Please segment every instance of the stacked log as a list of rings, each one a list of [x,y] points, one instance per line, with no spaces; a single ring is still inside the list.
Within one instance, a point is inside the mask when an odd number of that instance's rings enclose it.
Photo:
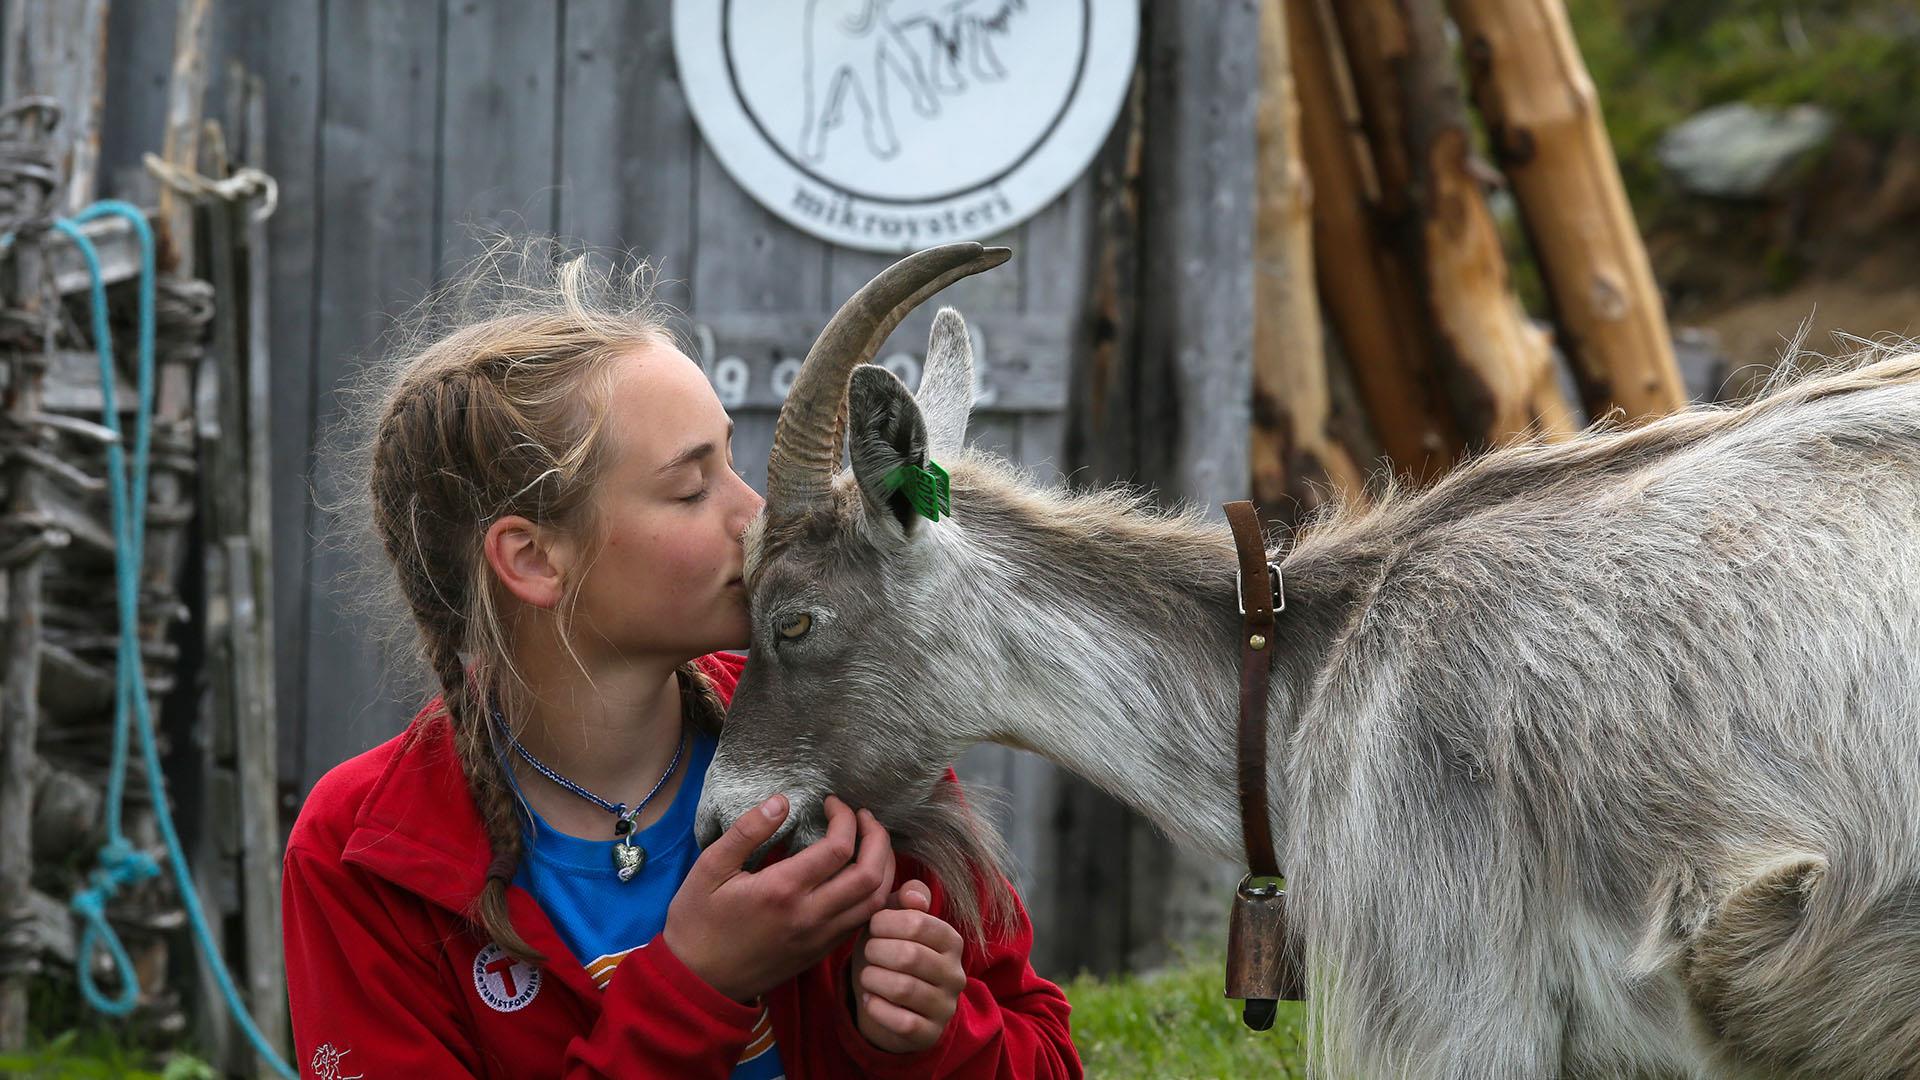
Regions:
[[[1285,0],[1286,41],[1282,55],[1267,49],[1268,89],[1290,67],[1299,110],[1299,149],[1260,147],[1262,205],[1287,206],[1297,197],[1293,170],[1303,165],[1311,187],[1311,261],[1330,325],[1379,445],[1400,477],[1418,484],[1436,477],[1467,452],[1521,438],[1565,438],[1591,416],[1640,421],[1686,403],[1660,302],[1561,0],[1447,0],[1461,29],[1475,103],[1514,193],[1552,304],[1560,347],[1573,363],[1585,413],[1564,391],[1550,336],[1520,305],[1488,196],[1502,176],[1475,156],[1475,131],[1441,0]],[[1271,438],[1253,447],[1260,497],[1288,491],[1317,468]],[[1262,316],[1288,329],[1289,350],[1313,356],[1316,337],[1282,295],[1261,298]],[[1310,258],[1290,244],[1287,215],[1278,211],[1258,218],[1259,250],[1304,266]],[[1287,384],[1306,416],[1320,415],[1322,379]],[[1273,374],[1254,388],[1258,407],[1282,385]]]
[[[1288,58],[1287,27],[1280,0],[1269,0],[1260,11],[1262,73],[1256,125],[1256,165],[1262,178],[1255,207],[1253,368],[1254,402],[1251,431],[1251,480],[1256,504],[1278,521],[1291,524],[1332,496],[1358,497],[1364,481],[1361,469],[1333,431],[1330,394],[1311,253],[1311,197],[1300,154],[1299,115]]]
[[[1678,409],[1687,401],[1661,300],[1602,118],[1599,101],[1560,0],[1450,0],[1449,6],[1462,35],[1475,101],[1485,122],[1496,159],[1511,185],[1552,302],[1562,350],[1572,362],[1588,414],[1637,421]]]
[[[9,169],[7,175],[42,177],[40,193],[15,185],[1,230],[17,233],[7,279],[0,357],[7,383],[7,409],[0,430],[4,469],[8,659],[0,692],[5,752],[0,772],[0,911],[6,914],[0,973],[0,1046],[18,1047],[26,1038],[26,980],[43,970],[58,977],[73,969],[75,937],[67,900],[83,883],[98,841],[113,733],[118,627],[106,450],[111,435],[101,424],[103,399],[94,344],[83,337],[86,320],[60,317],[63,303],[82,311],[90,281],[66,239],[50,235],[52,171]],[[181,611],[179,554],[194,510],[190,500],[156,498],[146,510],[152,560],[143,579],[141,644],[152,711],[175,684],[180,656],[168,636]],[[185,920],[167,887],[154,882],[121,895],[111,914],[146,988],[144,1023],[161,1032],[184,1030],[184,1015],[166,985],[169,937]],[[132,275],[138,264],[130,231],[123,223],[103,222],[87,229],[103,252],[123,370],[117,373],[115,401],[124,431],[132,432],[135,406]],[[164,297],[156,312],[160,356],[174,364],[196,362],[211,311],[210,290],[198,282]],[[157,416],[151,469],[178,489],[196,470],[191,433],[182,415]],[[143,768],[137,757],[129,762],[124,828],[134,845],[158,854]],[[0,124],[16,141],[56,111],[51,106],[11,111]]]

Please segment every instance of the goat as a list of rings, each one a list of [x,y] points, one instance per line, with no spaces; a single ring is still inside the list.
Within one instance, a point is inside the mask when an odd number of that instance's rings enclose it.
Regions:
[[[1871,1078],[1920,1075],[1920,524],[1920,352],[1789,384],[1742,408],[1695,408],[1639,427],[1487,452],[1428,487],[1333,511],[1273,554],[1284,580],[1269,717],[1273,829],[1308,972],[1313,1063],[1326,1076],[1461,1078],[1697,1076]],[[1004,462],[963,450],[971,364],[962,320],[948,308],[936,318],[919,396],[867,360],[906,311],[947,282],[1005,257],[954,244],[908,257],[856,294],[816,341],[778,421],[765,513],[748,534],[752,648],[697,814],[703,840],[776,789],[792,798],[787,840],[819,837],[826,791],[870,807],[941,876],[1001,881],[993,843],[940,776],[965,747],[986,740],[1035,752],[1113,793],[1184,845],[1239,859],[1234,734],[1238,664],[1234,550],[1227,529],[1192,512],[1154,513],[1136,494],[1039,491]],[[894,468],[933,458],[951,470],[951,518],[916,518],[885,481]],[[1003,884],[984,912],[958,911],[970,934],[986,933],[1006,902]],[[851,470],[837,470],[848,418]]]

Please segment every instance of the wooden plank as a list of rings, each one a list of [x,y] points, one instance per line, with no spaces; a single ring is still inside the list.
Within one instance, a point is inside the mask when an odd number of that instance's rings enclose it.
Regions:
[[[421,135],[438,129],[439,27],[413,4],[388,0],[378,3],[329,5],[326,10],[318,181],[315,197],[318,220],[315,345],[311,377],[316,388],[314,490],[324,504],[336,504],[342,492],[335,442],[342,413],[335,391],[355,358],[374,350],[391,317],[432,284],[436,263],[434,215],[435,163],[432,140]],[[302,792],[333,765],[391,735],[408,719],[376,647],[349,606],[348,572],[355,568],[346,523],[322,508],[313,514],[307,598]]]
[[[214,308],[210,339],[194,384],[199,466],[197,539],[202,568],[197,597],[184,598],[201,612],[198,628],[203,636],[200,702],[187,762],[176,762],[172,770],[198,811],[187,816],[184,841],[203,908],[222,930],[240,913],[231,823],[240,810],[230,762],[236,747],[237,718],[247,708],[238,669],[237,597],[231,582],[251,573],[243,537],[232,537],[245,520],[243,387],[239,384],[242,306],[239,303],[236,216],[231,207],[217,201],[205,209],[205,243],[199,250],[206,277],[220,301]],[[204,1009],[192,1015],[195,1042],[226,1069],[246,1064],[231,1025]],[[202,996],[218,995],[217,973],[200,955],[191,958]],[[239,539],[242,547],[237,553],[229,539]]]
[[[439,264],[443,269],[458,266],[479,253],[486,231],[500,228],[512,233],[550,234],[555,228],[556,74],[560,5],[548,3],[462,4],[447,5],[444,55],[451,58],[441,74],[446,103],[440,126],[440,217],[443,228]]]
[[[1204,11],[1169,0],[1150,0],[1147,7],[1145,125],[1151,148],[1142,159],[1141,298],[1139,351],[1138,478],[1168,501],[1189,501],[1218,516],[1221,501],[1246,497],[1250,490],[1247,455],[1252,389],[1254,134],[1258,79],[1258,8],[1248,3]],[[1126,966],[1137,969],[1165,961],[1168,943],[1223,922],[1233,867],[1176,850],[1144,823],[1135,821],[1129,830],[1128,925],[1124,934]]]
[[[810,344],[827,318],[825,314],[779,312],[771,313],[725,313],[693,322],[693,346],[727,409],[779,408]],[[1061,359],[1068,347],[1060,319],[1008,315],[968,321],[975,345],[976,408],[1022,411],[1063,408],[1066,400],[1066,373]],[[875,359],[917,388],[933,311],[927,309],[908,320],[909,330],[898,331]]]
[[[826,282],[828,244],[806,236],[765,210],[735,184],[703,142],[698,151],[695,178],[698,249],[693,253],[689,310],[710,317],[718,314],[827,311],[843,297],[830,297]]]
[[[268,272],[270,294],[266,329],[270,362],[267,384],[271,475],[281,481],[273,486],[270,503],[273,526],[270,562],[282,587],[276,592],[272,619],[279,777],[302,791],[309,549],[313,512],[309,492],[315,415],[316,323],[319,295],[320,184],[324,26],[321,3],[277,3],[259,41],[263,58],[255,69],[262,72],[272,123],[264,133],[263,159],[251,163],[272,169],[278,183],[279,204],[266,225],[266,252],[254,251]]]
[[[126,219],[116,216],[89,221],[78,227],[94,245],[101,264],[102,276],[108,285],[130,280],[138,274],[140,267],[140,250],[131,225]],[[92,274],[77,246],[64,241],[47,249],[45,262],[59,292],[70,295],[84,293],[91,288]],[[9,267],[5,277],[10,281],[13,273]]]
[[[279,1054],[285,1055],[286,998],[279,912],[281,846],[277,815],[274,725],[269,701],[261,695],[263,666],[270,664],[255,594],[259,560],[248,537],[236,534],[225,540],[235,714],[234,788],[230,813],[237,823],[241,929],[245,950],[241,977],[253,1019]]]
[[[1022,265],[1020,306],[1028,315],[1053,316],[1069,327],[1076,325],[1087,298],[1089,286],[1089,258],[1097,196],[1094,177],[1090,171],[1067,189],[1061,196],[1022,227],[1022,244],[1012,261]],[[1068,359],[1064,354],[1059,360],[1064,367]]]
[[[668,4],[635,4],[621,0],[571,0],[565,8],[561,77],[558,195],[560,232],[593,245],[640,252],[662,276],[659,298],[684,310],[693,261],[694,183],[699,138],[674,71]]]
[[[1020,462],[1031,474],[1036,484],[1050,486],[1064,480],[1065,472],[1061,464],[1065,450],[1065,437],[1068,418],[1064,411],[1024,413],[1020,417],[1019,444],[1021,448]]]
[[[749,409],[736,412],[729,410],[736,424],[732,445],[735,467],[742,477],[764,497],[767,489],[766,485],[767,471],[777,417],[777,411],[762,409]]]
[[[1020,461],[1020,455],[1018,415],[1008,413],[975,411],[970,419],[966,441],[974,448],[992,453],[1013,461]]]
[[[1249,493],[1245,448],[1251,405],[1253,195],[1256,181],[1253,157],[1258,63],[1257,8],[1239,5],[1205,16],[1160,0],[1149,4],[1152,39],[1148,43],[1146,123],[1151,149],[1143,159],[1142,295],[1154,301],[1141,307],[1142,478],[1170,497],[1214,503]]]
[[[39,699],[43,558],[35,555],[8,566],[6,576],[7,639],[3,682],[0,686],[0,918],[10,925],[29,912],[33,869],[32,818],[40,714]],[[12,253],[22,285],[5,296],[5,301],[29,327],[44,316],[44,292],[31,284],[41,279],[40,237],[30,235],[16,241]],[[28,964],[0,974],[0,1052],[23,1049],[28,1036]],[[36,430],[27,418],[40,411],[41,378],[23,355],[13,354],[4,405],[12,421],[30,431]],[[17,457],[7,467],[5,499],[7,512],[30,517],[41,513],[41,479],[32,465]],[[7,195],[21,221],[37,217],[48,194],[24,178]],[[30,147],[46,135],[35,120],[25,119],[17,136]]]
[[[280,877],[282,847],[279,814],[279,749],[275,651],[272,451],[270,436],[269,242],[266,225],[254,219],[248,206],[233,210],[244,245],[245,308],[243,314],[242,362],[236,366],[246,393],[243,408],[246,515],[244,546],[229,538],[229,571],[239,579],[231,585],[235,644],[234,659],[242,705],[234,725],[241,842],[242,935],[246,946],[244,976],[253,1018],[278,1052],[287,1054],[285,973],[281,962]],[[252,78],[244,96],[244,144],[264,155],[268,113],[263,80]]]
[[[696,159],[695,184],[698,248],[692,252],[689,295],[695,310],[709,314],[695,316],[694,349],[703,357],[726,358],[717,341],[703,348],[699,324],[719,324],[722,328],[753,323],[756,316],[785,313],[819,316],[825,305],[826,245],[803,235],[758,206],[727,175],[703,143]],[[767,463],[777,414],[771,407],[747,407],[744,397],[735,417],[734,456],[742,475],[764,495]],[[756,382],[771,385],[771,376],[752,379],[753,358],[741,357],[744,374],[735,380],[728,365],[708,365],[724,403],[729,397],[723,386],[740,385],[744,396]],[[791,355],[793,345],[783,344],[780,351]],[[810,330],[801,340],[811,342]]]
[[[109,0],[69,0],[59,5],[32,0],[7,0],[0,25],[4,27],[4,45],[0,45],[0,102],[12,103],[29,96],[46,95],[62,103],[61,122],[51,134],[51,149],[58,174],[64,178],[64,191],[55,191],[54,200],[61,214],[73,214],[93,201],[97,176],[107,63],[106,36],[109,13]]]
[[[98,354],[90,350],[55,350],[49,354],[42,405],[49,411],[75,414],[97,422],[100,417],[104,402],[101,384]],[[116,406],[123,410],[131,410],[137,403],[136,388],[123,371],[115,370],[114,377]]]
[[[211,0],[181,0],[174,37],[173,61],[167,87],[167,105],[160,157],[176,169],[197,171],[208,64]],[[192,200],[188,197],[162,184],[155,217],[159,264],[164,272],[176,269],[191,275],[195,270]]]
[[[102,121],[98,192],[146,206],[152,205],[155,186],[140,163],[143,153],[160,151],[168,101],[167,91],[171,68],[171,44],[177,20],[179,0],[124,1],[112,4],[108,15],[105,105]]]

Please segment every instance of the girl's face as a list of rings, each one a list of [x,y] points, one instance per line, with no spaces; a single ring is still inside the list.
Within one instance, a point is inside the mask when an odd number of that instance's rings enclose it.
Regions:
[[[733,470],[730,441],[733,425],[698,365],[669,344],[641,348],[615,365],[607,400],[607,463],[595,497],[602,530],[601,543],[580,577],[573,621],[577,649],[610,657],[666,654],[681,660],[725,648],[743,648],[749,640],[746,593],[741,581],[744,531],[763,506],[763,499]]]

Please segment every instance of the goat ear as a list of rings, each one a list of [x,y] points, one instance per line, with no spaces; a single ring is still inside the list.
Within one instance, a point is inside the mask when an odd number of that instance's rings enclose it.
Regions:
[[[929,452],[936,462],[956,457],[964,446],[967,425],[973,400],[973,362],[970,339],[963,319],[953,307],[943,307],[936,315],[930,334],[925,364],[915,397],[922,411],[929,433]]]
[[[920,406],[898,377],[883,367],[864,365],[855,369],[848,390],[849,451],[852,467],[870,514],[891,514],[910,534],[917,516],[903,493],[889,490],[885,479],[902,465],[924,466],[929,457],[928,429]]]

